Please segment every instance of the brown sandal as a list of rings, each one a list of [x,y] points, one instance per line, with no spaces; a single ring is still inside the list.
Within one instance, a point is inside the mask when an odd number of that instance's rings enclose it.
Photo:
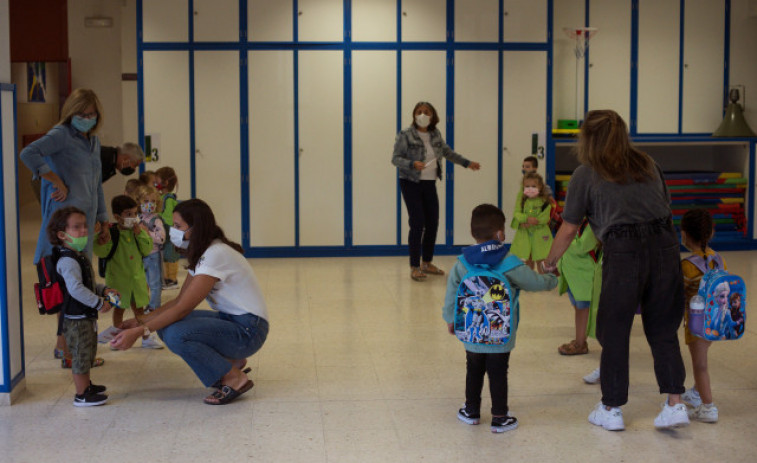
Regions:
[[[436,275],[444,275],[445,273],[444,271],[440,269],[430,262],[424,262],[421,267],[421,271],[427,274]]]
[[[415,280],[420,282],[425,280],[428,276],[418,267],[411,267],[411,279]]]
[[[567,343],[562,345],[558,348],[558,352],[562,355],[570,356],[573,355],[581,355],[588,354],[589,351],[587,342],[582,345],[578,345],[575,339]]]

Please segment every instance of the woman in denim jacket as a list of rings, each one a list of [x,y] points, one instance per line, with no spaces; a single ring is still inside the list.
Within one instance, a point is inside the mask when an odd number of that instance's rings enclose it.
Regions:
[[[434,107],[427,102],[419,102],[413,107],[413,124],[396,135],[392,160],[393,164],[398,167],[401,191],[408,211],[410,229],[408,238],[410,254],[411,278],[416,281],[423,281],[428,274],[443,275],[443,271],[432,264],[439,219],[439,203],[435,184],[436,180],[442,178],[442,157],[472,170],[480,170],[480,164],[469,160],[452,150],[445,142],[436,126],[440,120]]]
[[[31,170],[34,179],[41,178],[41,209],[42,219],[33,263],[38,263],[43,257],[52,253],[52,245],[47,238],[46,231],[49,220],[56,210],[69,206],[77,207],[86,214],[89,237],[96,236],[96,223],[107,223],[108,217],[102,186],[100,142],[95,134],[102,123],[102,107],[96,94],[90,89],[75,89],[66,100],[61,111],[61,120],[44,136],[24,148],[20,154],[20,160]],[[60,335],[54,353],[55,358],[63,358],[66,350],[64,338]],[[92,240],[89,240],[83,252],[88,258],[92,259]]]

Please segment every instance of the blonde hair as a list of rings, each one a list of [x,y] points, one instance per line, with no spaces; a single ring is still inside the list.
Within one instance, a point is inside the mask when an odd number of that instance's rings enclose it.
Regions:
[[[156,212],[162,211],[162,201],[161,197],[156,189],[152,185],[141,184],[136,190],[135,194],[135,198],[138,204],[142,204],[143,200],[150,196],[154,196],[156,203]]]
[[[603,179],[615,183],[623,184],[628,183],[632,179],[636,182],[645,182],[654,178],[655,164],[651,157],[634,147],[629,139],[627,126],[622,118],[615,112],[611,110],[594,110],[587,113],[581,128],[577,145],[577,157],[580,162],[593,168]]]
[[[549,202],[549,195],[546,188],[545,189],[545,184],[541,175],[535,172],[529,172],[524,175],[522,180],[521,187],[524,188],[525,182],[527,180],[536,180],[538,184],[539,192],[538,198],[540,198],[545,202]],[[526,200],[529,199],[523,193],[520,206],[521,210],[522,210]]]
[[[81,114],[90,106],[94,106],[97,114],[97,121],[95,125],[88,133],[95,133],[101,125],[103,120],[103,112],[101,104],[95,92],[89,89],[78,88],[73,91],[66,100],[61,110],[61,118],[58,123],[61,125],[70,125],[73,116]]]

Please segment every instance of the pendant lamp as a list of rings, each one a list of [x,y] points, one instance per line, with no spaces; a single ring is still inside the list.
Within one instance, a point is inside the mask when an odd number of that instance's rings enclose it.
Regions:
[[[753,137],[757,136],[753,130],[749,126],[744,117],[741,105],[736,102],[740,99],[739,90],[734,88],[729,93],[729,101],[723,121],[713,134],[714,137]]]

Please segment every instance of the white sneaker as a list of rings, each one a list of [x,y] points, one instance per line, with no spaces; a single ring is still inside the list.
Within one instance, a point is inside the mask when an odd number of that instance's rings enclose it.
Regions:
[[[684,392],[681,396],[681,400],[686,403],[696,408],[703,404],[699,392],[693,387]]]
[[[598,367],[590,373],[583,377],[583,381],[588,384],[596,384],[600,382],[600,368]]]
[[[718,420],[718,411],[717,407],[712,404],[702,404],[697,407],[693,409],[688,411],[689,417],[698,421],[708,423],[716,423]]]
[[[662,410],[654,420],[654,424],[656,428],[661,429],[683,427],[688,426],[690,422],[685,404],[681,403],[671,406],[666,401],[662,406]]]
[[[588,418],[589,422],[595,425],[600,426],[609,431],[615,431],[624,430],[624,423],[621,409],[618,407],[613,407],[608,410],[600,401],[589,415]]]
[[[155,333],[153,333],[147,338],[142,338],[142,348],[151,349],[163,349],[164,347],[160,341],[156,337]]]

